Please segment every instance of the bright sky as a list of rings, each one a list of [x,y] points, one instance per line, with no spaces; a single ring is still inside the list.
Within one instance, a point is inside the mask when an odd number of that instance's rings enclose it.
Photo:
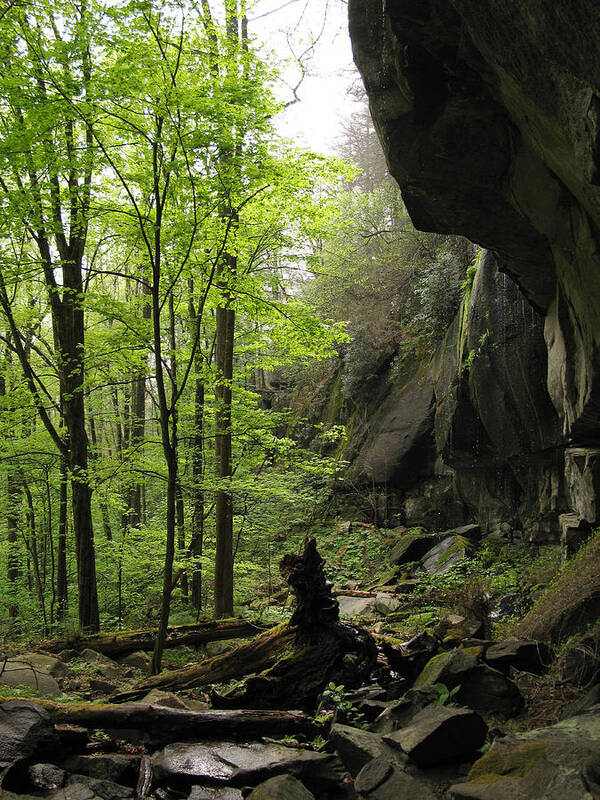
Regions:
[[[308,73],[297,92],[301,100],[280,114],[279,129],[282,134],[315,150],[330,154],[335,153],[335,144],[341,133],[341,120],[350,116],[355,102],[346,93],[359,76],[353,63],[347,25],[347,4],[341,0],[292,0],[283,6],[284,0],[261,0],[250,15],[250,30],[277,52],[279,57],[290,51],[285,38],[292,39],[295,53],[303,52],[314,39],[318,38],[307,65]],[[286,74],[287,82],[292,85],[297,81],[298,71],[291,64]],[[282,87],[284,100],[290,96]]]

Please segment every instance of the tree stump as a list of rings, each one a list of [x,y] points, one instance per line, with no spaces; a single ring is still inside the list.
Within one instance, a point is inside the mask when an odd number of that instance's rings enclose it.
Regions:
[[[374,641],[367,631],[339,620],[339,606],[325,577],[323,560],[317,551],[315,539],[305,541],[303,554],[286,554],[280,564],[281,574],[291,587],[296,599],[296,608],[290,621],[264,633],[250,642],[212,659],[205,660],[193,667],[152,677],[113,697],[114,703],[138,699],[152,689],[188,689],[249,676],[235,689],[224,694],[213,693],[213,706],[223,708],[285,709],[313,710],[320,694],[330,681],[348,688],[357,688],[367,680],[376,663],[377,653]]]

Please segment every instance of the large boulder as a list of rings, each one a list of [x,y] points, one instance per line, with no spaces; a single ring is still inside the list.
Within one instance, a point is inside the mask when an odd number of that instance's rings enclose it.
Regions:
[[[392,746],[401,749],[418,767],[427,767],[472,757],[483,745],[487,734],[487,725],[477,713],[470,710],[433,705],[426,708],[414,717],[410,725],[384,736],[384,741]]]
[[[21,700],[11,700],[0,705],[0,768],[7,767],[19,760],[28,758],[41,746],[48,746],[54,740],[54,732],[53,725],[48,712],[33,702]]]
[[[480,662],[479,657],[467,649],[456,649],[431,658],[415,681],[414,688],[421,689],[441,684],[448,689],[459,687],[456,697],[456,701],[477,711],[509,717],[519,712],[523,706],[524,700],[516,684],[500,672]],[[478,654],[480,648],[474,648]]]
[[[335,756],[274,743],[195,742],[170,744],[153,757],[154,776],[159,780],[179,787],[188,787],[194,784],[206,783],[239,787],[256,785],[270,778],[283,773],[293,774],[310,788],[314,785],[334,785],[342,780],[344,772],[339,761]]]
[[[25,687],[33,690],[44,696],[51,697],[57,697],[61,692],[59,685],[55,679],[45,671],[41,671],[34,667],[30,662],[19,657],[15,657],[4,661],[0,670],[0,684],[11,687]]]
[[[454,785],[449,792],[453,800],[513,800],[520,797],[529,800],[592,800],[600,795],[600,708],[596,707],[594,712],[571,718],[549,727],[495,740],[490,751],[474,764],[465,783]]]

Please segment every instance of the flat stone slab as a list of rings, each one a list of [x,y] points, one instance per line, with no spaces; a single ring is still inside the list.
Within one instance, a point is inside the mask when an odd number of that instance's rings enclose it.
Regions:
[[[331,755],[277,744],[220,742],[194,743],[172,743],[154,756],[154,774],[157,779],[183,784],[206,783],[226,783],[236,786],[253,785],[275,775],[287,772],[300,776],[317,771],[336,759]]]

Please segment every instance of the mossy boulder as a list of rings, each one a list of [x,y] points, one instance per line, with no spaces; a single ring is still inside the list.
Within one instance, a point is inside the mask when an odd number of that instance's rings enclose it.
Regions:
[[[596,713],[588,713],[564,721],[550,727],[496,740],[489,752],[474,764],[465,783],[453,785],[450,790],[450,797],[454,800],[514,800],[521,797],[530,800],[585,800],[600,796],[599,768],[600,764],[600,714],[596,708]]]

